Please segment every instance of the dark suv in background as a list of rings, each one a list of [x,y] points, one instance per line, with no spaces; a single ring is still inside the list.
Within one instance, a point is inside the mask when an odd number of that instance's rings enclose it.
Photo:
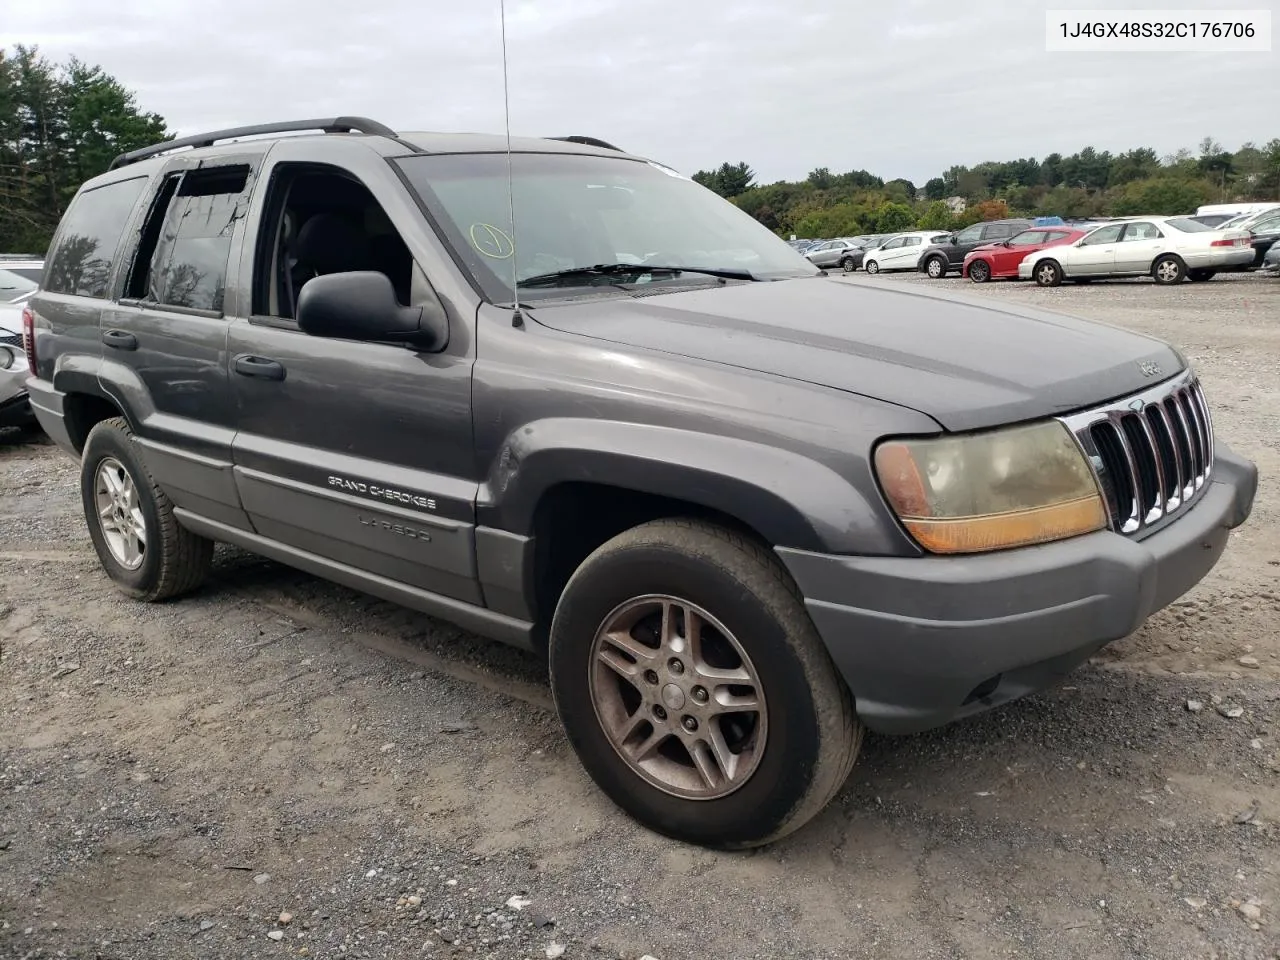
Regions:
[[[952,235],[948,242],[933,245],[923,252],[917,269],[933,279],[945,277],[952,271],[960,272],[966,255],[979,246],[1009,239],[1032,226],[1032,221],[1025,219],[1008,219],[974,224]]]
[[[738,208],[669,168],[595,140],[395,132],[366,118],[334,118],[228,130],[165,143],[124,156],[77,192],[54,238],[42,286],[24,312],[31,403],[48,434],[78,459],[86,528],[105,571],[124,592],[147,602],[176,597],[200,584],[220,540],[547,656],[555,705],[582,764],[615,802],[654,829],[698,843],[734,847],[763,843],[799,828],[834,796],[855,762],[864,729],[907,734],[989,709],[1046,686],[1193,586],[1213,566],[1251,507],[1258,473],[1216,439],[1199,379],[1175,349],[1150,337],[1063,317],[830,278]]]

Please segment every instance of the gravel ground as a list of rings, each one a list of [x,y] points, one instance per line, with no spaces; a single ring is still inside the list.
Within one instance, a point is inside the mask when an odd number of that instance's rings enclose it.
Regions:
[[[195,596],[173,604],[142,607],[115,594],[96,563],[79,514],[75,463],[38,439],[0,439],[0,815],[0,958],[472,957],[661,958],[1280,958],[1280,637],[1280,282],[1249,276],[1169,289],[1135,281],[1045,290],[1023,285],[934,281],[979,297],[1033,303],[1153,333],[1178,343],[1200,370],[1224,440],[1259,464],[1263,477],[1255,514],[1202,585],[1054,690],[923,737],[871,739],[841,795],[809,828],[763,851],[727,855],[681,845],[642,830],[607,802],[581,771],[552,715],[543,662],[421,616],[232,550],[219,550],[214,580]],[[855,278],[835,282],[929,283],[919,277]]]

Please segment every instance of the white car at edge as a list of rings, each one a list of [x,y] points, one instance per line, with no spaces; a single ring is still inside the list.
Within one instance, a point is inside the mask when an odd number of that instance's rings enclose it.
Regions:
[[[1142,217],[1100,225],[1074,244],[1046,249],[1028,256],[1019,266],[1019,279],[1034,279],[1039,286],[1058,286],[1064,279],[1084,283],[1092,279],[1150,275],[1158,284],[1176,284],[1184,280],[1207,281],[1220,271],[1252,262],[1253,252],[1248,231],[1210,227],[1185,217]]]
[[[933,244],[943,242],[952,235],[946,231],[933,230],[908,232],[893,235],[874,250],[868,250],[864,256],[863,269],[869,274],[876,274],[883,271],[898,270],[916,270],[921,256],[926,248]]]

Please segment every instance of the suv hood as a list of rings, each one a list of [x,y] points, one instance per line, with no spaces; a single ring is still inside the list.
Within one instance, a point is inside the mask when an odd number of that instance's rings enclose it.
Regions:
[[[970,430],[1065,413],[1136,392],[1183,369],[1185,362],[1173,348],[1158,340],[1102,324],[1046,312],[1012,308],[972,297],[818,278],[746,283],[659,295],[534,305],[529,313],[539,324],[563,332],[808,382],[892,403],[929,415],[948,430]]]

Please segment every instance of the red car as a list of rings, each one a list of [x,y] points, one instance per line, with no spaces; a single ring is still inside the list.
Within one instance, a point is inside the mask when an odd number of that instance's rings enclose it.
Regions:
[[[1087,231],[1061,226],[1028,229],[1006,240],[977,247],[965,256],[962,267],[962,276],[979,283],[1002,278],[1017,278],[1019,264],[1028,254],[1049,247],[1072,243],[1085,236]]]

